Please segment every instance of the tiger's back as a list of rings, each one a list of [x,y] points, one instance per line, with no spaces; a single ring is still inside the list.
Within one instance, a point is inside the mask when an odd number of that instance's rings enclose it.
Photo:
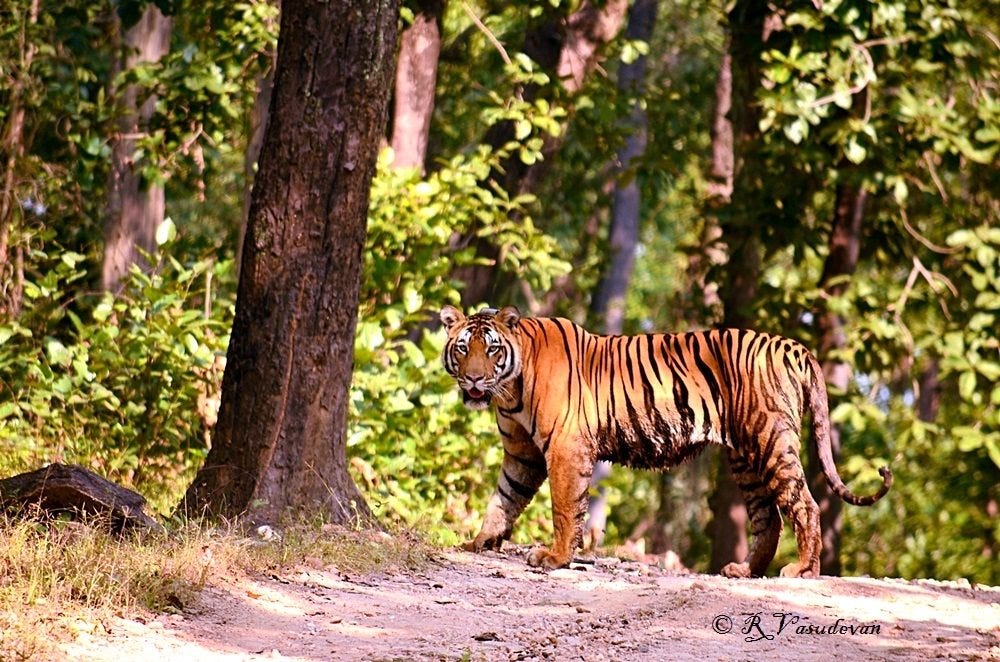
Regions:
[[[667,468],[692,456],[709,442],[749,451],[765,437],[774,438],[780,430],[800,430],[807,400],[818,366],[803,345],[790,339],[747,330],[729,329],[673,334],[649,334],[633,336],[597,336],[566,320],[545,318],[521,320],[534,358],[523,366],[525,380],[524,397],[533,400],[537,429],[547,437],[546,424],[559,425],[568,412],[546,411],[550,407],[561,410],[567,402],[584,420],[586,433],[595,448],[597,460],[609,460],[641,468]],[[534,375],[546,377],[541,383],[535,382]]]

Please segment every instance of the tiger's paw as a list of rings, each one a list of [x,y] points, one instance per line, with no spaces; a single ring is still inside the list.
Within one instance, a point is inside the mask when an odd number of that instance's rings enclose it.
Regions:
[[[751,577],[751,571],[748,563],[739,563],[731,562],[722,568],[720,575],[729,578],[747,578]]]
[[[502,548],[503,541],[503,537],[493,537],[493,538],[477,536],[474,540],[461,544],[460,548],[466,551],[477,553],[487,550],[493,550],[498,551]]]
[[[543,546],[538,546],[531,549],[527,556],[527,561],[528,565],[551,570],[567,566],[570,559],[560,559],[559,556],[552,552],[547,548]]]
[[[780,577],[787,577],[816,578],[820,576],[818,564],[804,568],[799,562],[793,562],[783,567],[780,572]]]

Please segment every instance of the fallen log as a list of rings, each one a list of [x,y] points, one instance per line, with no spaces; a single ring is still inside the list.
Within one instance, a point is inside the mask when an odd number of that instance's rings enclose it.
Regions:
[[[163,526],[142,511],[146,502],[142,495],[111,482],[84,467],[54,463],[38,470],[0,479],[0,509],[9,516],[25,516],[37,508],[44,514],[55,515],[66,513],[71,517],[91,524],[102,522],[114,533],[163,531]]]

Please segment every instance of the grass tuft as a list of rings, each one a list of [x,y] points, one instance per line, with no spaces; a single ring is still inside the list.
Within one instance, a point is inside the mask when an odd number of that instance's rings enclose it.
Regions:
[[[82,628],[89,631],[109,616],[135,617],[145,612],[181,612],[193,603],[204,586],[221,579],[234,580],[250,575],[275,572],[294,567],[331,568],[353,575],[421,568],[431,558],[430,546],[409,532],[399,532],[394,535],[376,531],[357,531],[319,522],[300,522],[267,536],[243,535],[238,523],[221,527],[191,521],[162,534],[118,538],[84,522],[53,520],[42,522],[0,517],[0,660],[23,660],[51,655],[58,642],[74,637]]]

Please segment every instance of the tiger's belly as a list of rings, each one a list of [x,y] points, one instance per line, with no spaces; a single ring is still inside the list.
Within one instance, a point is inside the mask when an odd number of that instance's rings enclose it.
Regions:
[[[694,418],[688,419],[676,412],[655,411],[647,415],[627,407],[626,415],[612,418],[599,425],[594,437],[597,458],[640,469],[666,469],[692,458],[708,445],[723,443],[723,436],[710,416],[700,421]]]

